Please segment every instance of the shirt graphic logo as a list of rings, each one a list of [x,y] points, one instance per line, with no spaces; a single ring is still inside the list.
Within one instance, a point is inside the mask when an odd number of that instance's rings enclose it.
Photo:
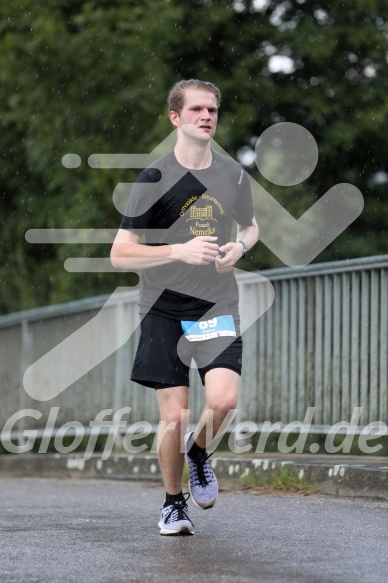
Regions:
[[[205,207],[204,208],[193,205],[190,207],[190,216],[187,220],[186,222],[190,220],[200,219],[205,220],[212,220],[216,221],[216,220],[213,216],[213,209],[211,205],[210,204]]]
[[[211,226],[211,221],[218,222],[213,216],[213,208],[212,204],[208,204],[204,207],[200,207],[193,204],[190,208],[190,213],[189,217],[186,222],[190,221],[194,221],[196,223],[190,225],[190,235],[195,236],[213,236],[217,229],[213,226]],[[217,206],[222,208],[219,202],[211,197],[214,201],[218,203]],[[201,197],[204,198],[205,194]]]

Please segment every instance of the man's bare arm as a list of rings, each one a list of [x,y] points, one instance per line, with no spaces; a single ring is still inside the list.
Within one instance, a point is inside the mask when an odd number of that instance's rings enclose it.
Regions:
[[[222,256],[218,256],[216,260],[216,268],[219,273],[224,273],[232,270],[235,264],[242,256],[244,252],[244,246],[238,241],[243,241],[245,245],[248,249],[251,249],[257,241],[259,236],[259,228],[255,218],[253,217],[251,226],[245,226],[238,225],[237,240],[236,242],[230,242],[220,247],[220,251],[226,255]]]
[[[110,256],[113,267],[120,269],[144,269],[159,266],[177,261],[181,261],[189,264],[198,265],[206,265],[215,260],[218,255],[219,248],[216,242],[217,237],[197,237],[183,244],[161,245],[156,246],[139,243],[140,237],[136,233],[123,229],[119,229],[114,242],[112,246]]]

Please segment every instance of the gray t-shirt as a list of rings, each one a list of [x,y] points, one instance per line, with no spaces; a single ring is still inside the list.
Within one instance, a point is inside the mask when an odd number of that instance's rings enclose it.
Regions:
[[[202,170],[189,170],[180,165],[172,151],[141,173],[132,189],[126,211],[120,227],[144,236],[144,242],[149,245],[160,245],[186,242],[197,236],[218,236],[216,243],[220,246],[230,241],[233,219],[241,226],[251,226],[254,214],[248,175],[236,161],[212,150],[212,162],[209,168]],[[150,312],[176,319],[197,320],[210,310],[209,318],[217,315],[238,313],[238,290],[233,272],[218,274],[214,263],[201,266],[190,265],[183,262],[175,262],[143,270],[140,294],[140,313]]]

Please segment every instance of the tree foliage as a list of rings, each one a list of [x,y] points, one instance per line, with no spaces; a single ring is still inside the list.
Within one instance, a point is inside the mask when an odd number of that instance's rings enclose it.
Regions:
[[[251,150],[262,131],[279,120],[300,123],[313,134],[319,146],[320,158],[314,174],[298,187],[278,187],[267,182],[252,164],[247,169],[295,216],[301,215],[317,198],[338,182],[352,182],[365,194],[365,208],[360,218],[318,257],[317,261],[386,253],[388,204],[385,198],[387,176],[384,129],[387,119],[387,26],[388,0],[279,1],[265,0],[203,1],[155,0],[135,1],[61,0],[38,3],[28,0],[0,4],[0,134],[2,162],[0,173],[2,245],[0,251],[1,313],[111,291],[118,285],[131,284],[131,275],[94,273],[74,274],[66,272],[62,264],[67,257],[109,256],[108,245],[32,245],[25,240],[26,230],[41,228],[117,228],[121,217],[112,204],[112,191],[119,180],[131,181],[131,172],[89,168],[87,161],[90,154],[101,152],[149,152],[170,133],[166,103],[167,90],[177,79],[193,77],[211,80],[220,86],[223,96],[217,142],[234,157]],[[280,261],[259,242],[245,264],[250,269],[280,265]],[[71,170],[62,167],[62,156],[70,152],[80,155],[82,166]]]

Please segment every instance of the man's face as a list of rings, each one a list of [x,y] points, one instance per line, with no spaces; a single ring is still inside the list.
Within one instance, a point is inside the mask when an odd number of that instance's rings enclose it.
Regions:
[[[176,128],[186,136],[196,140],[208,142],[214,135],[216,130],[218,115],[218,110],[216,98],[214,94],[205,90],[191,88],[185,91],[185,101],[182,110],[179,114],[175,112],[170,112],[170,120]]]

